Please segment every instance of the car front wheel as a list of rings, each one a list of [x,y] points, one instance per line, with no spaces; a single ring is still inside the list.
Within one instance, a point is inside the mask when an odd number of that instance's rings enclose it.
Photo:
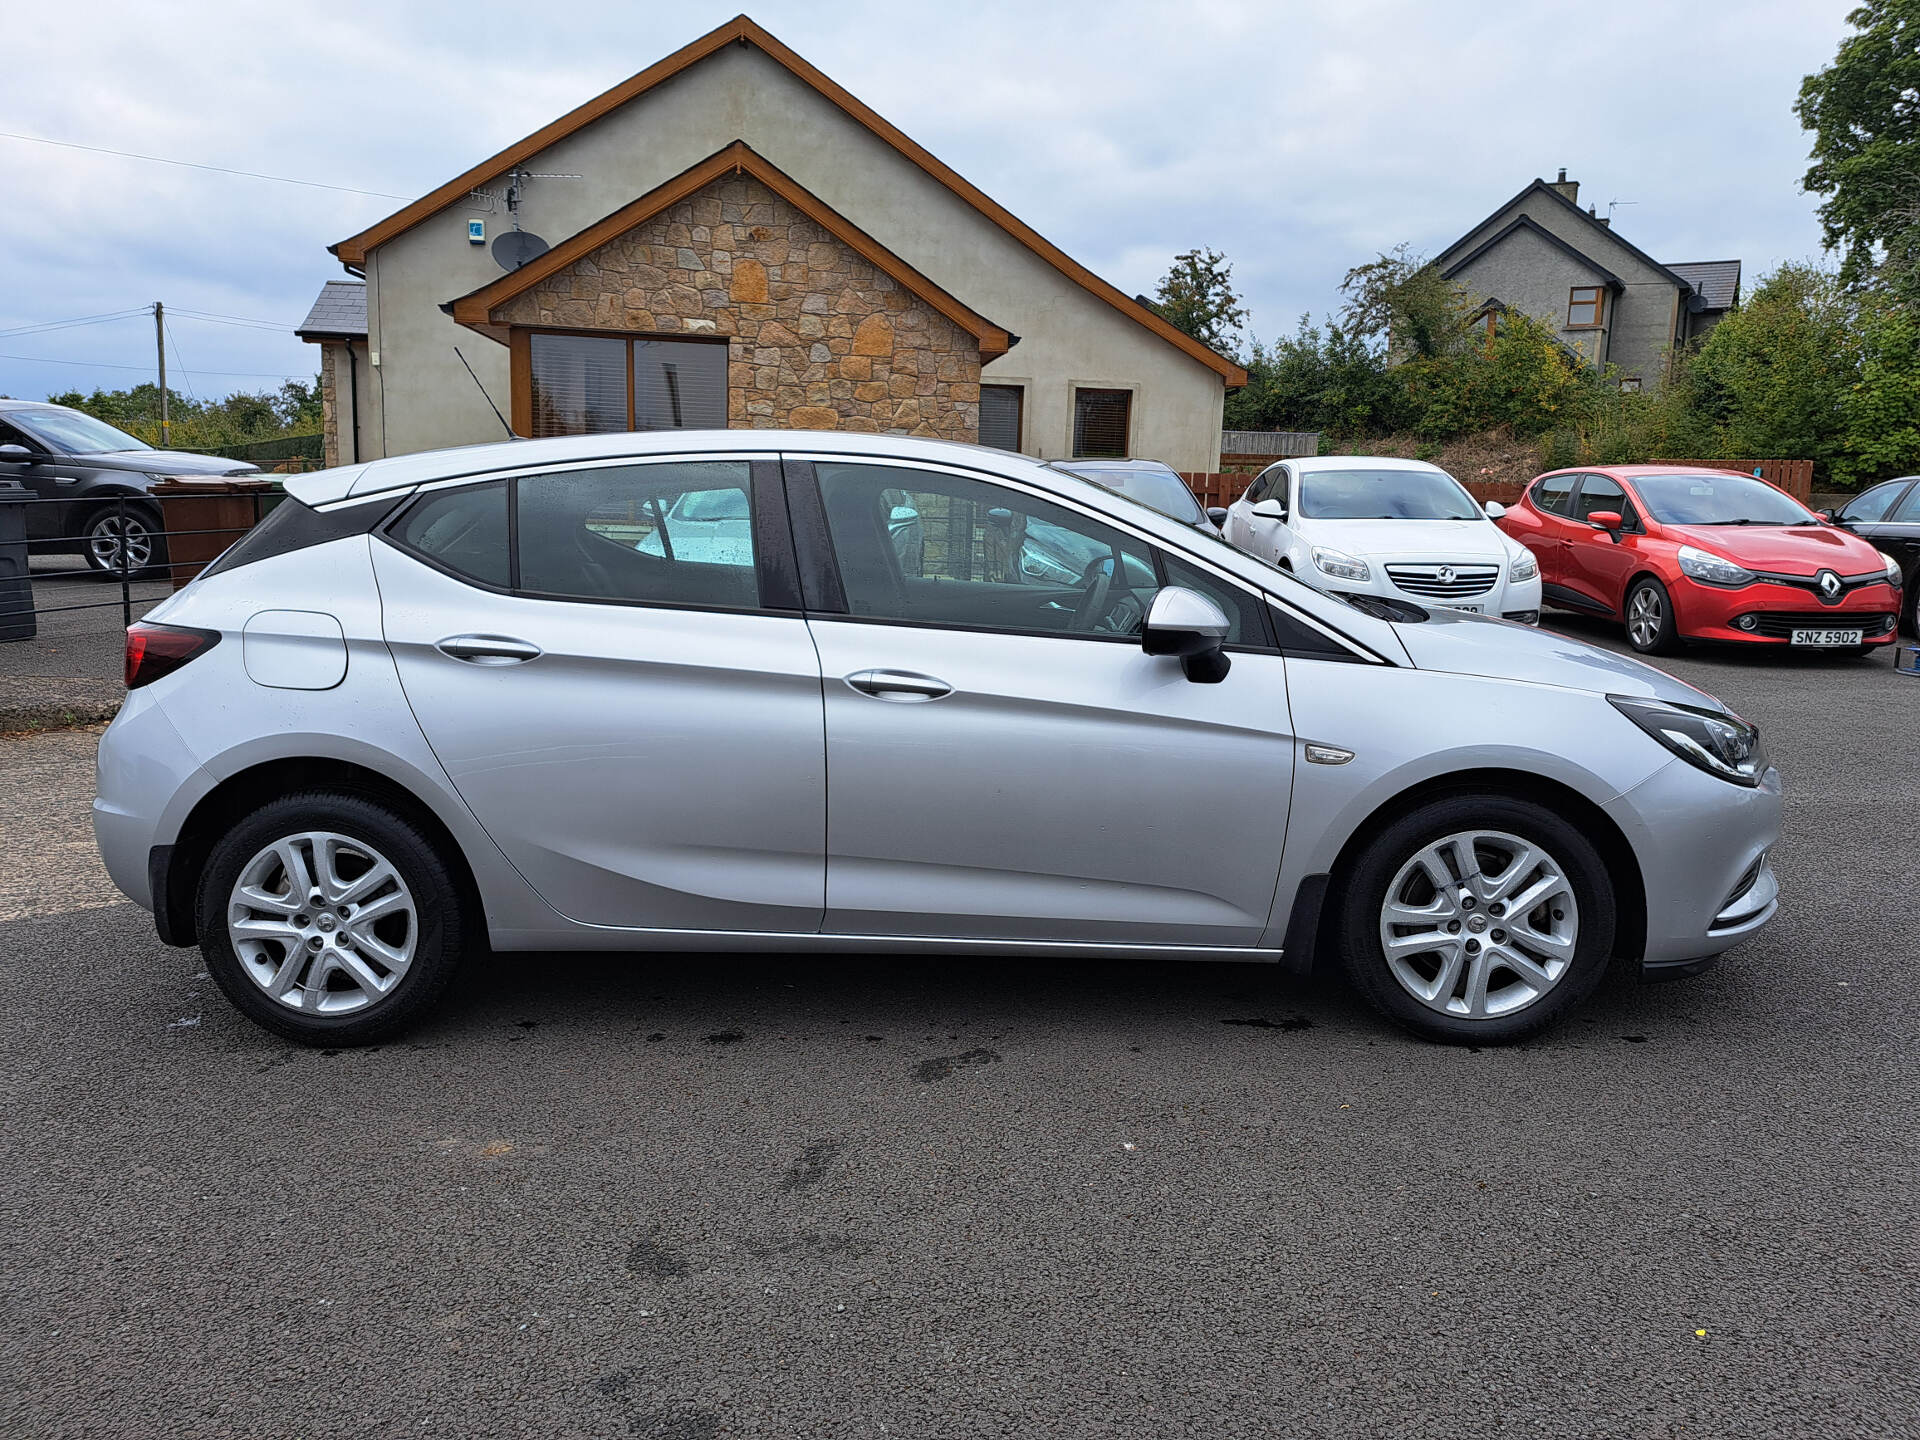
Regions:
[[[1388,825],[1358,858],[1341,889],[1341,948],[1348,977],[1364,998],[1390,1019],[1427,1038],[1463,1043],[1503,1043],[1525,1038],[1552,1022],[1592,990],[1606,971],[1614,939],[1614,892],[1604,864],[1590,841],[1546,807],[1514,797],[1462,795],[1436,800]]]
[[[1679,648],[1679,639],[1671,597],[1659,580],[1646,575],[1637,581],[1629,592],[1625,606],[1625,626],[1629,643],[1636,651],[1647,654],[1670,654]]]
[[[209,972],[235,1007],[269,1030],[309,1045],[362,1044],[409,1023],[436,1001],[450,980],[467,935],[458,886],[433,841],[411,821],[364,796],[308,792],[273,801],[238,824],[215,845],[202,874],[196,919]]]

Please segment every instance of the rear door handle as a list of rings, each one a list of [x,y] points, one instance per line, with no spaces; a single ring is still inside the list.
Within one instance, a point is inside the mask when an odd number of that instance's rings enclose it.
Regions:
[[[952,693],[952,687],[937,678],[917,673],[882,669],[870,669],[846,676],[845,681],[851,688],[879,699],[895,702],[922,702],[934,700]]]
[[[537,658],[543,653],[539,647],[529,642],[512,637],[493,635],[470,634],[449,637],[437,643],[436,649],[452,658],[476,664],[496,666],[523,663]]]

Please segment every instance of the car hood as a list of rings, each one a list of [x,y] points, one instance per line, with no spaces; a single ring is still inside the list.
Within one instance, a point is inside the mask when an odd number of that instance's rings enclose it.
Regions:
[[[1753,570],[1810,577],[1825,567],[1843,575],[1863,574],[1883,568],[1874,546],[1847,531],[1823,525],[1796,527],[1711,525],[1662,525],[1662,537],[1704,549]]]
[[[1563,688],[1647,698],[1720,711],[1727,709],[1720,701],[1646,663],[1555,632],[1513,622],[1437,608],[1426,622],[1397,624],[1393,627],[1416,668],[1557,686]]]
[[[1325,520],[1302,517],[1296,531],[1307,543],[1326,546],[1360,556],[1392,559],[1397,557],[1499,561],[1511,556],[1515,547],[1490,519],[1444,520]]]
[[[74,462],[98,469],[137,472],[142,474],[185,477],[250,475],[260,473],[257,466],[230,458],[164,450],[147,450],[68,456]]]

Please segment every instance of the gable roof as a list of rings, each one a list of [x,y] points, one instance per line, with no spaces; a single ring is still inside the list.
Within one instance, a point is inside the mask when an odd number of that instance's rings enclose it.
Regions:
[[[1738,259],[1706,262],[1677,262],[1669,264],[1668,268],[1689,282],[1700,296],[1705,310],[1723,310],[1731,308],[1738,300],[1742,263]]]
[[[734,42],[756,48],[1078,285],[1218,374],[1230,388],[1246,384],[1245,369],[1192,338],[1078,263],[743,14],[562,116],[367,229],[328,248],[346,265],[363,267],[371,250],[454,204],[506,172]]]
[[[364,281],[326,281],[304,321],[294,330],[297,338],[307,341],[347,338],[364,340],[368,332],[366,287]]]
[[[1570,257],[1583,267],[1603,280],[1607,287],[1617,292],[1624,289],[1624,282],[1591,258],[1523,214],[1486,241],[1442,270],[1442,278],[1449,278],[1500,245],[1516,232],[1529,231],[1554,248]]]
[[[719,178],[732,174],[749,174],[977,340],[983,361],[1003,355],[1018,338],[979,314],[900,259],[818,199],[742,141],[737,141],[531,260],[444,307],[460,323],[502,340],[491,313],[609,242],[654,218]]]
[[[1542,179],[1536,178],[1508,201],[1498,207],[1434,259],[1433,263],[1449,274],[1454,266],[1447,259],[1464,245],[1469,239],[1502,213],[1538,194],[1564,209],[1590,227],[1597,237],[1602,236],[1619,246],[1678,286],[1685,293],[1690,293],[1693,287],[1686,279],[1645,253],[1596,217],[1587,213]],[[1576,247],[1560,242],[1565,249],[1576,255],[1583,254]],[[1589,265],[1598,265],[1589,258],[1582,255]]]

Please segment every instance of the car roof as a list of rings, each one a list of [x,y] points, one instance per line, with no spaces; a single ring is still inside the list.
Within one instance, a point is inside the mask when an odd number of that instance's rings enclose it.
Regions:
[[[1289,457],[1287,461],[1274,463],[1310,463],[1314,470],[1370,469],[1397,469],[1446,474],[1442,468],[1429,462],[1400,457],[1382,456],[1314,456],[1310,457]]]
[[[34,401],[0,397],[0,412],[11,412],[29,410],[68,410],[68,407],[44,401]]]
[[[1752,476],[1749,471],[1734,469],[1729,466],[1716,467],[1693,464],[1670,464],[1644,463],[1627,465],[1592,465],[1568,467],[1546,473],[1547,475],[1600,474],[1627,480],[1646,475],[1669,475],[1736,476],[1744,478],[1765,478]]]
[[[1164,461],[1137,458],[1117,459],[1063,458],[1044,461],[1051,467],[1083,472],[1089,470],[1149,470],[1179,473]]]

